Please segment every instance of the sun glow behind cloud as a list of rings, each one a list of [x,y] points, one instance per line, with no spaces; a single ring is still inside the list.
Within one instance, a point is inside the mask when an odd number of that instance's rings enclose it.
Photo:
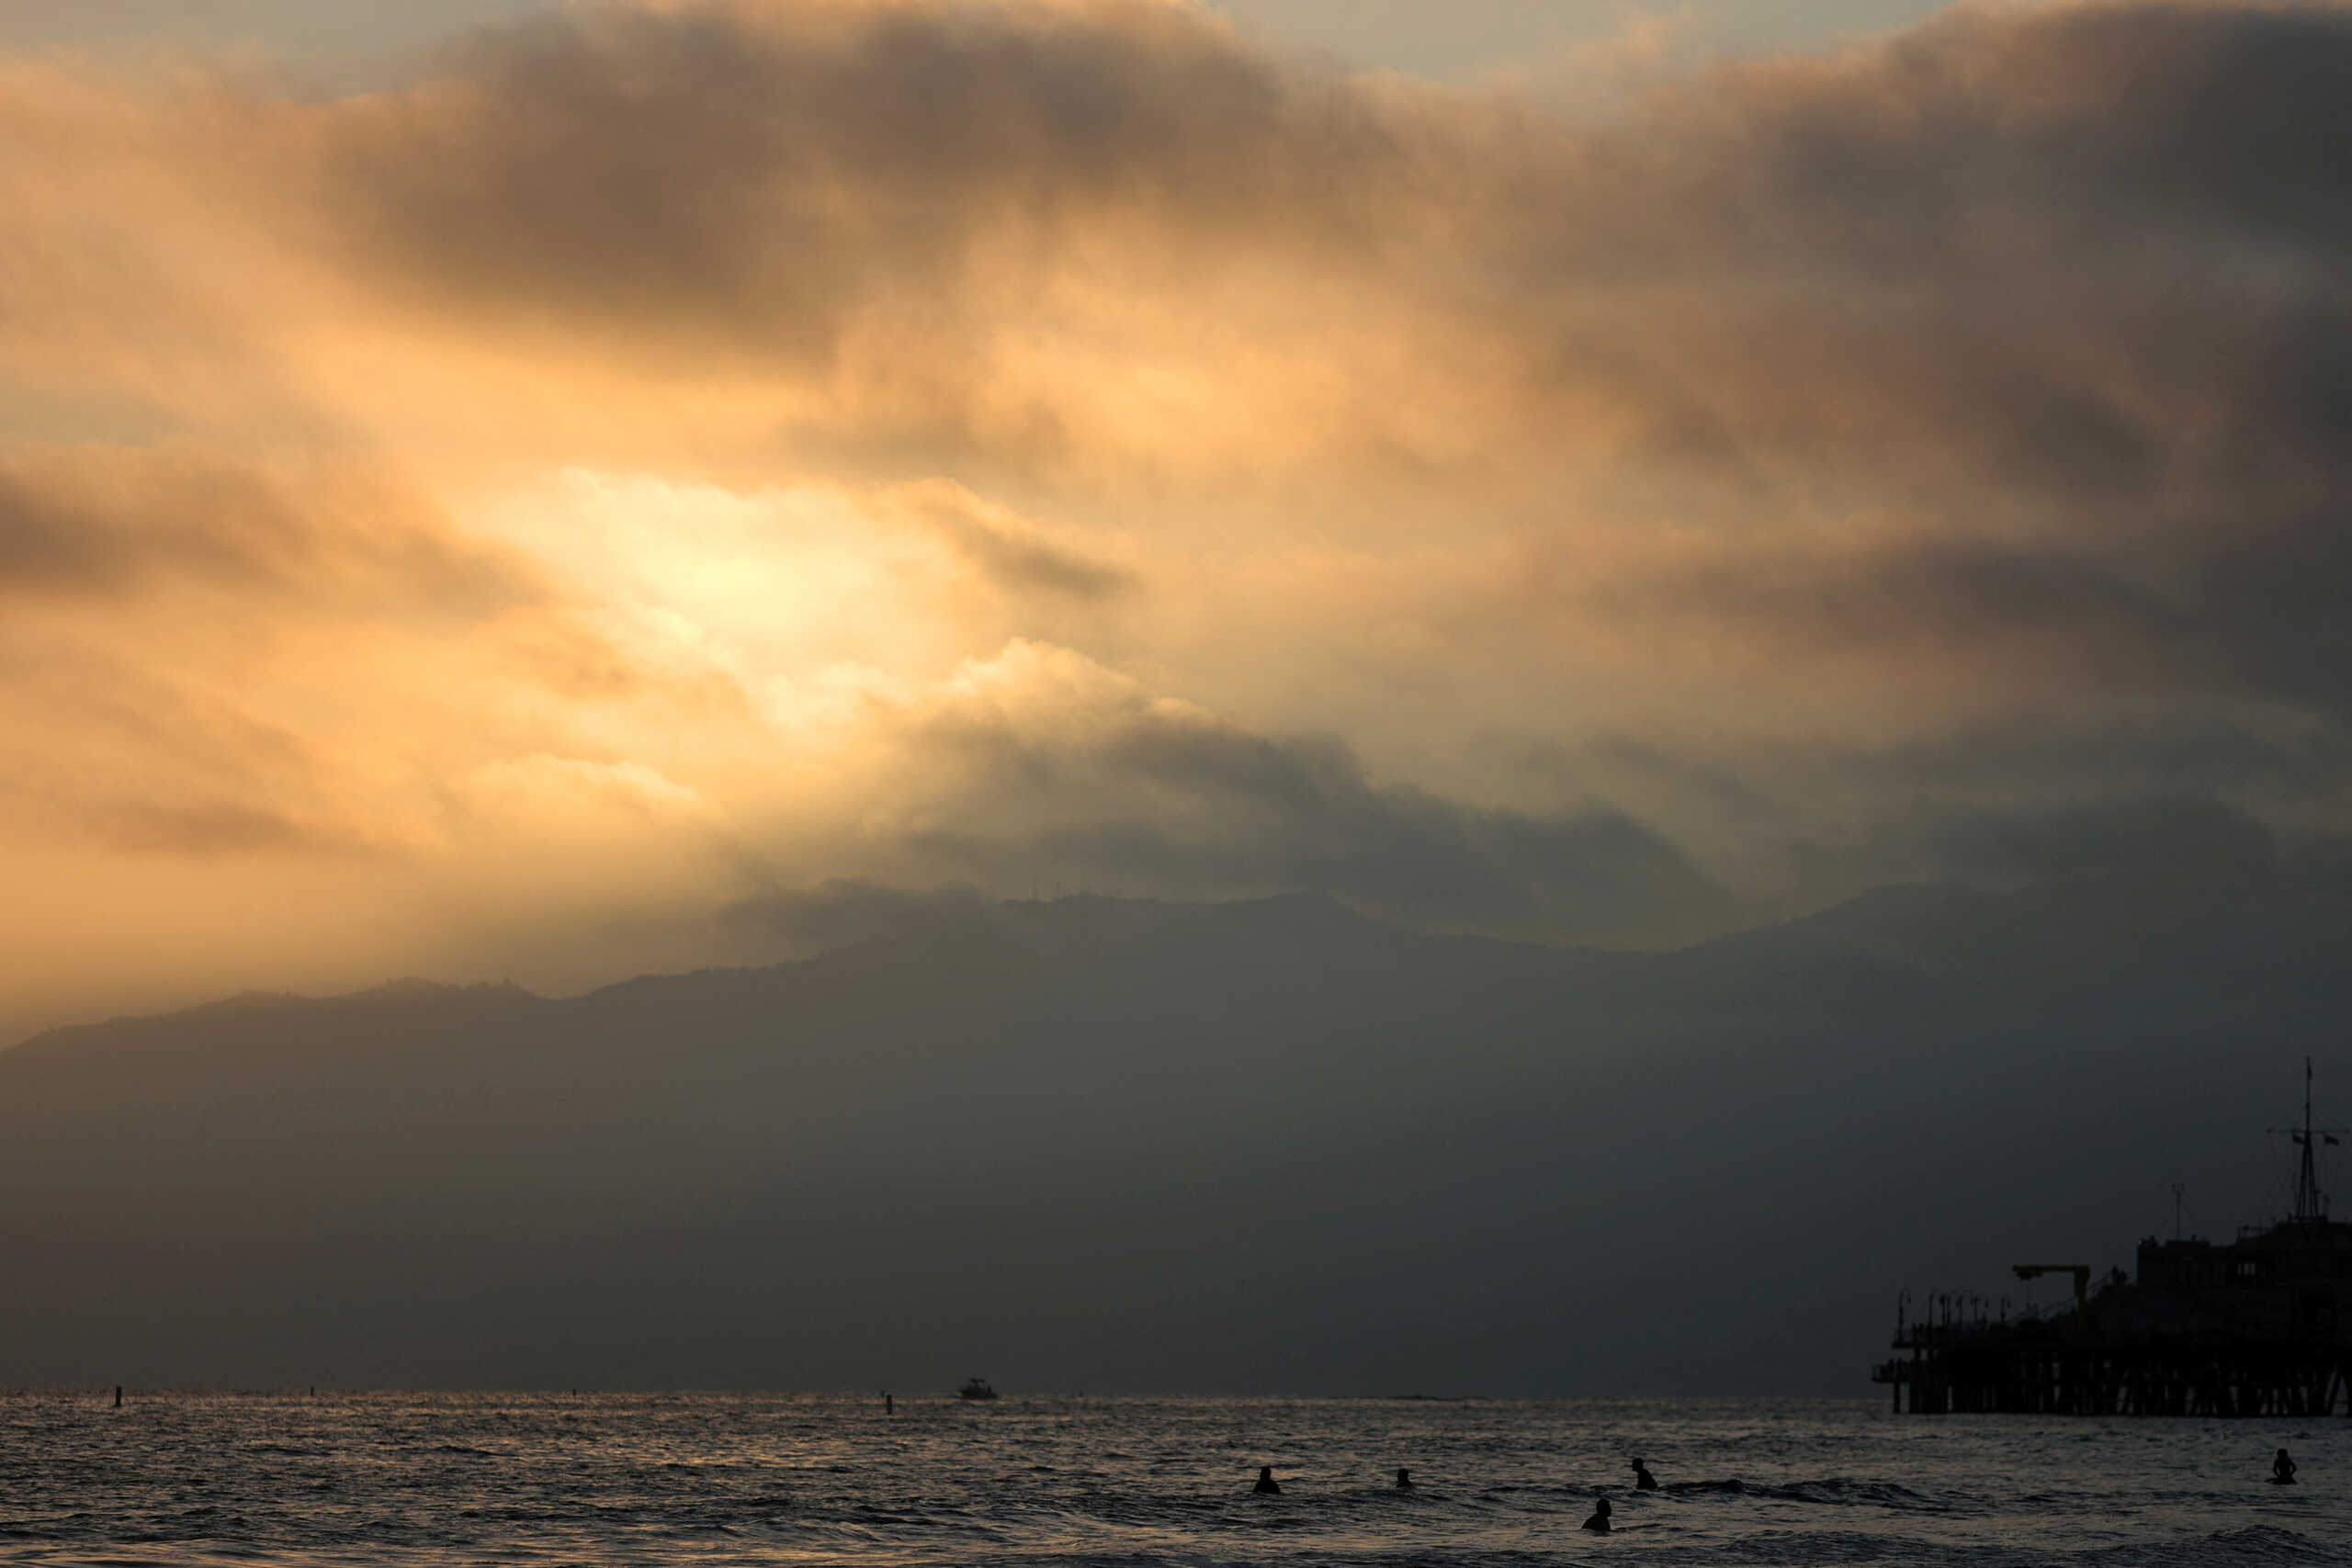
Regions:
[[[398,968],[571,985],[660,965],[777,956],[799,938],[757,912],[829,878],[1012,895],[1051,885],[1191,897],[1317,887],[1399,918],[1556,939],[1669,942],[1906,875],[1991,879],[2169,866],[2334,874],[2346,838],[2345,269],[2335,157],[2352,75],[2352,20],[2339,8],[2139,3],[1961,11],[1836,57],[1740,62],[1664,82],[1645,55],[1607,109],[1569,115],[1514,84],[1444,88],[1273,59],[1193,8],[1160,4],[696,4],[579,6],[461,42],[395,87],[341,96],[196,60],[105,67],[60,56],[0,62],[0,840],[15,874],[0,1017],[33,1019],[246,985],[360,983]]]

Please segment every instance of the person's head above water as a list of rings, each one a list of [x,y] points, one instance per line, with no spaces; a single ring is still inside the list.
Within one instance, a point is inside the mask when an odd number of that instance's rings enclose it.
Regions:
[[[1408,1489],[1413,1487],[1414,1483],[1410,1478],[1409,1470],[1405,1468],[1399,1468],[1396,1473],[1396,1487],[1403,1489]]]

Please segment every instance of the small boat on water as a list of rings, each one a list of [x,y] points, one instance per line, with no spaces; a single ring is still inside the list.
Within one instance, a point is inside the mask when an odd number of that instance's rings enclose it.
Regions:
[[[959,1397],[966,1400],[993,1400],[1000,1396],[987,1380],[976,1376],[967,1380],[958,1391]]]

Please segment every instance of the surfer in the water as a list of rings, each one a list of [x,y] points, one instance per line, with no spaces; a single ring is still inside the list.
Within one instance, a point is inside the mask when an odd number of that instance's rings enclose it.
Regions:
[[[1637,1490],[1657,1490],[1659,1484],[1646,1467],[1643,1459],[1636,1457],[1631,1460],[1631,1465],[1635,1474],[1635,1485]]]
[[[1396,1471],[1395,1485],[1396,1489],[1414,1489],[1415,1483],[1411,1479],[1408,1469],[1400,1468]]]
[[[1604,1495],[1597,1501],[1595,1511],[1583,1521],[1582,1529],[1598,1533],[1609,1533],[1611,1529],[1610,1517],[1611,1506]]]
[[[2271,1470],[2270,1480],[2273,1484],[2295,1484],[2297,1467],[2286,1449],[2282,1448],[2278,1450]]]
[[[1259,1495],[1281,1495],[1282,1489],[1272,1476],[1271,1465],[1261,1468],[1260,1473],[1252,1492]]]

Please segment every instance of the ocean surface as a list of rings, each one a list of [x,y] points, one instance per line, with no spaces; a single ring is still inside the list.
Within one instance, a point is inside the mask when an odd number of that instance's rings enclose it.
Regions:
[[[1874,1402],[1531,1402],[1212,1400],[906,1397],[886,1416],[877,1399],[725,1395],[133,1393],[120,1410],[97,1393],[0,1394],[0,1562],[87,1564],[864,1563],[879,1564],[1551,1564],[1555,1563],[2352,1564],[2352,1422],[2088,1421],[2014,1417],[1894,1417]],[[1602,1539],[1578,1529],[1599,1488],[1611,1496],[1618,1532]],[[2265,1484],[2271,1450],[2285,1445],[2302,1467],[2301,1485]],[[1643,1495],[1628,1487],[1630,1455],[1646,1458],[1663,1490]],[[1273,1465],[1283,1496],[1250,1495],[1259,1465]],[[1410,1467],[1419,1489],[1394,1489],[1396,1467]]]

